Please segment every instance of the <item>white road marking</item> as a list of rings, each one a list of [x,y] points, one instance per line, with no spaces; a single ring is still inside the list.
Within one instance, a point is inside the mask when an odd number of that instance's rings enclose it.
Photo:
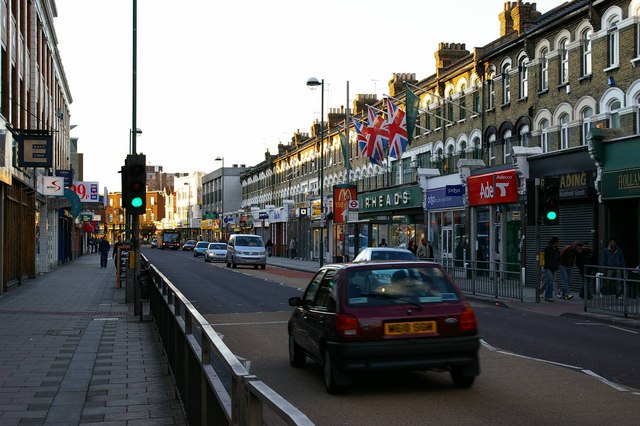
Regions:
[[[624,392],[628,392],[628,388],[610,381],[590,370],[584,369],[580,367],[532,357],[522,355],[507,351],[499,350],[495,348],[482,339],[481,340],[481,344],[490,351],[492,351],[507,355],[521,358],[554,365],[576,370],[596,379],[618,391]],[[640,396],[640,392],[635,392],[632,394]]]
[[[632,330],[627,329],[622,327],[601,323],[584,322],[577,322],[576,325],[598,326],[603,326],[630,333],[635,334],[640,334],[640,332]]]

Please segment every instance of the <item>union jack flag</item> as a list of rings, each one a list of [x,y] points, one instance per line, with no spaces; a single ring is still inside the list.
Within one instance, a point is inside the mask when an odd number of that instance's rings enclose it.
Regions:
[[[368,106],[368,126],[363,129],[363,131],[367,139],[366,151],[365,155],[369,157],[372,162],[376,164],[381,164],[386,155],[389,142],[389,138],[388,123],[382,117],[377,115],[371,106]]]
[[[406,118],[405,112],[396,105],[387,97],[387,106],[388,116],[387,120],[389,137],[389,156],[399,160],[405,150],[408,143],[408,136]]]
[[[361,155],[366,155],[367,139],[363,131],[363,123],[356,119],[354,119],[353,122],[355,130],[357,135],[357,139],[358,149]]]

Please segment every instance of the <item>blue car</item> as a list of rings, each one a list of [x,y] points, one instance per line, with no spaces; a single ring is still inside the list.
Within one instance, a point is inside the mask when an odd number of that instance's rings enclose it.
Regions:
[[[195,257],[204,256],[205,250],[208,248],[209,242],[203,241],[198,241],[193,249],[193,256]]]

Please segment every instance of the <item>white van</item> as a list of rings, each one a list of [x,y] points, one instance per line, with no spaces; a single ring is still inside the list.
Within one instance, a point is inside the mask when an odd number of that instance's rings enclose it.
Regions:
[[[226,266],[229,267],[237,268],[237,265],[253,265],[256,270],[259,267],[264,270],[266,266],[267,255],[263,239],[259,235],[247,234],[235,234],[230,236],[227,246]]]

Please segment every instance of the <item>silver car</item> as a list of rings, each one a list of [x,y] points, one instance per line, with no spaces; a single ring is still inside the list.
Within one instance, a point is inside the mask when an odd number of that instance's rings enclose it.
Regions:
[[[227,244],[223,243],[216,242],[208,243],[208,247],[204,250],[204,258],[205,262],[223,262],[226,260]]]
[[[267,256],[264,242],[259,235],[245,234],[235,234],[230,236],[227,246],[226,259],[226,266],[229,267],[237,268],[237,265],[252,265],[256,269],[259,267],[265,270]]]
[[[360,252],[353,261],[353,263],[370,261],[393,260],[413,261],[418,260],[416,256],[408,249],[386,247],[367,247]]]

